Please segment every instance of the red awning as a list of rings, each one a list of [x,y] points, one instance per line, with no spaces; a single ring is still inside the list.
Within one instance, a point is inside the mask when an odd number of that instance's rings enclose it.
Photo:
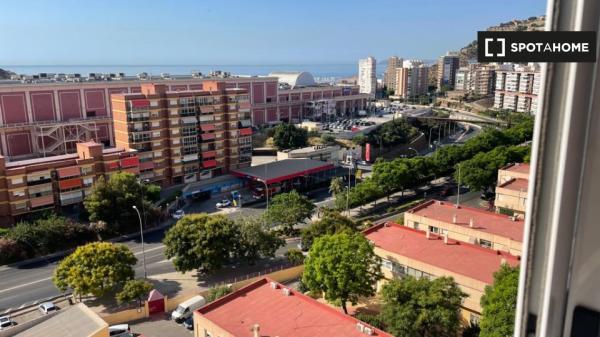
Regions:
[[[150,101],[146,99],[140,99],[136,100],[132,100],[131,103],[132,107],[136,108],[140,108],[149,107],[150,105]]]
[[[250,128],[241,128],[243,129],[239,129],[239,134],[242,136],[248,136],[252,135],[252,129]]]
[[[216,167],[217,165],[217,161],[215,160],[207,160],[202,162],[203,168],[207,168]]]
[[[213,133],[203,133],[205,134],[201,134],[202,141],[203,140],[211,140],[216,138],[216,135]]]
[[[205,151],[203,152],[202,153],[202,157],[205,158],[212,158],[216,157],[216,151]]]
[[[215,125],[213,124],[201,124],[200,127],[202,131],[211,131],[215,130]]]
[[[78,176],[81,174],[79,166],[70,166],[72,167],[68,167],[57,169],[57,171],[59,178],[71,177]]]
[[[59,183],[59,188],[62,190],[77,188],[82,186],[82,182],[80,178],[73,178],[71,179],[60,180]]]
[[[121,162],[121,167],[124,168],[139,166],[139,158],[135,157],[130,157],[128,158],[123,159],[119,162]]]
[[[141,162],[140,165],[140,170],[143,170],[150,169],[154,168],[154,162],[152,161],[147,161],[145,162]]]

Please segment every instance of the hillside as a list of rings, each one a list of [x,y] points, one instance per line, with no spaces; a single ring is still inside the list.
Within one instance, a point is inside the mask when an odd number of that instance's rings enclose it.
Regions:
[[[0,79],[9,79],[11,75],[15,74],[11,72],[0,68]]]
[[[509,22],[502,23],[498,25],[487,28],[487,31],[540,31],[544,29],[545,21],[545,16],[541,16],[537,17],[529,17],[528,19],[520,20],[513,20]],[[478,41],[474,40],[466,46],[460,49],[459,53],[461,60],[461,64],[466,64],[471,59],[475,59],[477,56],[477,42]]]

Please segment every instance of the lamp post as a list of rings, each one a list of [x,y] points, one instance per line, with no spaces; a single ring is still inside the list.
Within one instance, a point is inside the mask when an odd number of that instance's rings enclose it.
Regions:
[[[146,262],[145,258],[145,254],[144,239],[143,235],[142,218],[140,213],[137,207],[135,205],[131,207],[137,212],[139,220],[140,226],[140,230],[142,249],[143,260],[144,278],[147,278]]]
[[[144,204],[145,198],[144,189],[145,184],[149,183],[151,181],[148,179],[140,179],[139,182],[142,199],[141,205],[142,209],[143,219],[144,228],[145,226],[146,220],[146,216]]]

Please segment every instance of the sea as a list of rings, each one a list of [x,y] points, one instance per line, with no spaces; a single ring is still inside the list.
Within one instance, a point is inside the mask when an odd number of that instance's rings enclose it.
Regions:
[[[174,75],[185,75],[194,72],[200,72],[204,74],[208,74],[212,71],[220,70],[236,75],[243,75],[254,76],[267,75],[272,72],[287,71],[309,71],[317,80],[326,81],[356,76],[358,69],[357,63],[349,64],[285,64],[263,65],[0,65],[1,69],[8,70],[20,74],[32,75],[41,73],[68,74],[72,74],[77,73],[86,76],[90,73],[124,73],[127,75],[135,75],[139,73],[145,72],[152,75],[159,75],[163,73]],[[385,65],[378,65],[377,73],[381,75],[385,69]]]

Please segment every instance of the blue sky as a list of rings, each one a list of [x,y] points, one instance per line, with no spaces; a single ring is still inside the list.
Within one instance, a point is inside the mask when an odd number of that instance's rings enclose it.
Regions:
[[[458,49],[476,38],[476,31],[515,18],[523,18],[545,14],[546,1],[542,0],[306,0],[299,1],[251,0],[174,0],[170,1],[150,0],[1,0],[0,5],[0,65],[141,65],[164,64],[182,65],[191,64],[259,65],[270,64],[319,64],[354,63],[358,58],[371,55],[381,60],[395,54],[405,58],[433,59],[447,51]]]

